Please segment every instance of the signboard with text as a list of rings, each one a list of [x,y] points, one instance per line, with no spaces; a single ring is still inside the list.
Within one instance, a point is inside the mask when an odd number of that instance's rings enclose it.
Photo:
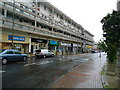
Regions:
[[[59,45],[58,42],[59,41],[51,41],[50,39],[49,45]]]
[[[14,36],[10,35],[8,36],[8,40],[21,41],[25,41],[25,37],[18,36]]]
[[[47,43],[47,40],[39,39],[35,38],[31,38],[31,42],[35,42],[42,43]]]

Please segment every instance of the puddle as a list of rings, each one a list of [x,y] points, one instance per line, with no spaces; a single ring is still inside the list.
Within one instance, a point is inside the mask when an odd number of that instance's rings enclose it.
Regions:
[[[88,61],[90,59],[81,59],[84,61]]]
[[[42,61],[42,63],[41,61],[39,65],[42,64],[46,64],[54,62],[52,61]],[[38,65],[38,64],[37,63],[37,65]]]
[[[37,63],[31,63],[30,64],[26,64],[23,66],[35,65]]]

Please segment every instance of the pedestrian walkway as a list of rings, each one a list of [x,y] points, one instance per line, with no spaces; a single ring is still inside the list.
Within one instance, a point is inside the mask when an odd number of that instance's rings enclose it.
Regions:
[[[62,76],[48,87],[51,88],[103,88],[102,85],[101,76],[100,71],[101,71],[103,66],[105,62],[106,57],[103,53],[101,57],[99,57],[99,53],[97,57],[92,59],[85,62],[79,66],[73,69],[64,75]]]

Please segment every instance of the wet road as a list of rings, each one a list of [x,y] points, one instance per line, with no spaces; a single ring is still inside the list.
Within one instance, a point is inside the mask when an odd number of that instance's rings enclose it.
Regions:
[[[37,59],[33,58],[32,60],[23,61],[8,63],[7,65],[3,65],[2,70],[3,68],[2,77],[2,88],[45,88],[47,87],[62,75],[63,75],[75,67],[92,59],[92,58],[96,58],[100,55],[97,53],[93,53],[95,54],[88,54],[78,55],[62,56],[58,56],[46,58],[41,58]]]

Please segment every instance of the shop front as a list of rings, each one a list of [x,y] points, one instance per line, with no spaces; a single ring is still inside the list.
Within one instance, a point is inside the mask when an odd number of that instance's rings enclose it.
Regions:
[[[77,44],[73,44],[73,53],[76,54],[77,54],[78,50],[78,45]]]
[[[15,36],[9,35],[6,36],[8,37],[3,36],[6,38],[3,38],[2,45],[2,49],[13,49],[13,48],[20,51],[22,53],[28,53],[28,46],[29,42],[28,44],[28,38],[22,36],[18,36],[14,35]]]
[[[67,55],[72,53],[73,51],[73,45],[70,43],[61,42],[60,51],[61,49],[62,55]]]
[[[82,50],[82,44],[78,44],[78,53],[77,51],[78,54],[82,53],[81,48]]]
[[[48,49],[48,41],[43,39],[35,38],[31,38],[31,51],[34,55],[36,49]]]
[[[57,55],[59,51],[59,45],[60,47],[59,41],[55,41],[49,40],[48,49],[54,52],[55,55]]]
[[[92,50],[93,46],[87,45],[86,46],[86,52],[90,53]]]

